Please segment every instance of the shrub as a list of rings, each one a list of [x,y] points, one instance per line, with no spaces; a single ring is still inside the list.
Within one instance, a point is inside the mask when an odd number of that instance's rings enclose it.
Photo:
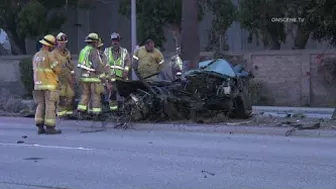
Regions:
[[[17,97],[11,93],[6,89],[1,89],[0,92],[0,111],[11,113],[18,113],[22,110],[27,108],[27,105],[23,104],[20,98]]]
[[[20,77],[22,84],[23,84],[27,94],[25,96],[32,97],[32,92],[34,88],[33,74],[32,65],[32,58],[23,58],[19,63],[20,73]]]

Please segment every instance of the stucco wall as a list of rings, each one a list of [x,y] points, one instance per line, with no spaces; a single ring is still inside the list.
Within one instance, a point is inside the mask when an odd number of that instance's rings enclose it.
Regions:
[[[263,98],[266,99],[269,105],[292,106],[303,106],[308,105],[316,107],[321,106],[332,106],[336,104],[336,91],[329,85],[325,81],[322,75],[318,72],[316,56],[322,51],[306,50],[302,51],[267,51],[239,54],[234,54],[234,56],[241,57],[245,62],[246,67],[254,73],[256,80],[260,81],[263,85]],[[6,88],[13,92],[20,94],[24,94],[23,86],[20,81],[20,76],[18,64],[19,60],[28,56],[0,56],[0,87]],[[323,53],[326,56],[336,56],[336,51],[328,51]],[[200,53],[204,55],[208,56],[212,53]],[[75,62],[78,56],[74,55]]]

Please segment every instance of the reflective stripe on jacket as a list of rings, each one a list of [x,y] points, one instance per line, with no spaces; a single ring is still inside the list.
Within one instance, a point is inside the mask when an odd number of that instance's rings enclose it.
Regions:
[[[57,89],[58,81],[58,75],[61,71],[61,68],[59,64],[49,51],[47,51],[42,49],[34,55],[33,59],[33,63],[34,85],[34,90],[55,90]]]
[[[93,48],[92,46],[88,45],[84,47],[80,52],[78,63],[78,67],[84,69],[88,69],[89,71],[93,70],[94,71],[91,67],[92,63],[89,60],[89,56],[90,52]]]
[[[82,82],[100,82],[101,80],[94,74],[95,70],[92,67],[92,63],[89,59],[90,53],[92,49],[95,49],[92,46],[88,45],[84,47],[80,52],[78,63],[78,66],[76,66],[82,70],[81,74],[80,79]]]
[[[122,72],[127,71],[130,69],[126,66],[125,68],[125,59],[127,55],[128,52],[126,48],[124,48],[120,47],[121,54],[119,58],[116,61],[115,58],[112,52],[112,47],[108,47],[110,48],[106,48],[104,51],[105,56],[108,57],[108,62],[111,69],[110,68],[111,75],[116,75],[114,76],[122,78],[124,73]]]

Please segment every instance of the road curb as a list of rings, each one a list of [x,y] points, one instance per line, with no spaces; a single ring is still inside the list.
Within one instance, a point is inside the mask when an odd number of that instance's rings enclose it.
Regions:
[[[299,107],[287,107],[269,106],[253,106],[253,110],[255,111],[262,112],[279,112],[296,113],[309,113],[326,114],[333,114],[334,110],[334,108],[317,108]]]

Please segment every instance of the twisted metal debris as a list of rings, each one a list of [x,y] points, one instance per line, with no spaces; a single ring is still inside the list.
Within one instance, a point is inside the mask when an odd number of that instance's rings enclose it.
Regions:
[[[239,67],[239,72],[235,71],[227,61],[220,59],[218,60],[205,61],[200,63],[200,69],[187,72],[181,78],[174,81],[147,81],[144,79],[137,81],[117,81],[116,83],[119,94],[125,98],[123,113],[124,116],[128,116],[130,121],[148,120],[152,121],[171,120],[189,120],[198,121],[203,118],[209,117],[213,117],[217,114],[222,113],[227,116],[241,118],[247,118],[251,116],[252,108],[247,89],[246,83],[251,77]]]

